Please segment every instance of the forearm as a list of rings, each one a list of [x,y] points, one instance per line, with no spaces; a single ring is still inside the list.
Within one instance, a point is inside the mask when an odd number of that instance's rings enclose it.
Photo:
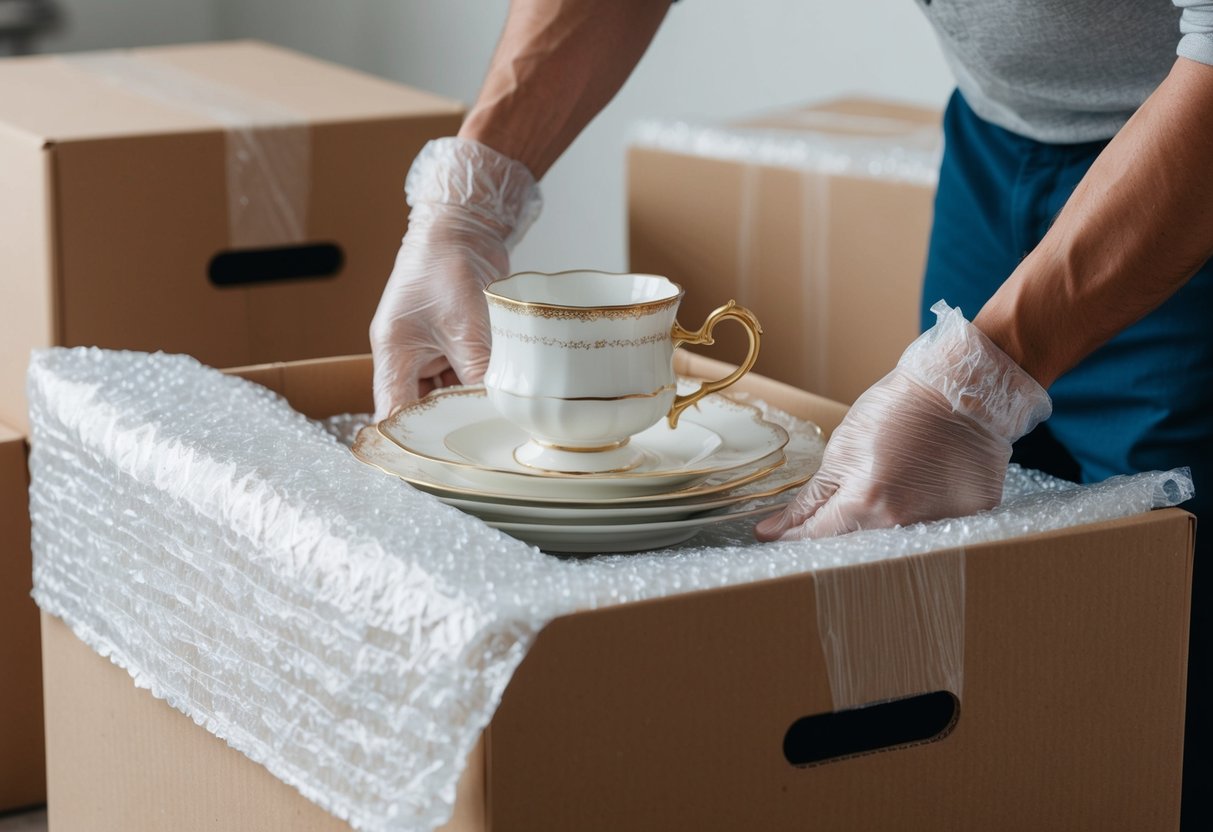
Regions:
[[[1213,253],[1213,79],[1213,67],[1181,58],[1161,85],[1096,160],[1039,246],[1031,252],[975,319],[975,324],[1045,387],[1111,337],[1153,310],[1182,286]]]
[[[513,0],[505,27],[479,96],[458,135],[475,140],[525,164],[538,180],[617,92],[640,59],[669,8],[669,0]]]

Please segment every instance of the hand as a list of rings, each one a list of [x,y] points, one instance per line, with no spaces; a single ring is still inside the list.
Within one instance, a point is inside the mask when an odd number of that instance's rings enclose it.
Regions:
[[[542,205],[538,188],[527,167],[475,142],[451,137],[430,142],[417,157],[404,186],[411,210],[408,228],[369,331],[373,356],[376,418],[383,418],[396,406],[419,398],[439,386],[480,382],[488,363],[491,341],[486,305],[482,289],[508,272],[510,250],[537,216]]]
[[[833,434],[825,452],[821,469],[782,513],[760,522],[755,531],[760,540],[819,538],[867,528],[881,528],[970,514],[996,506],[1000,500],[1012,443],[1050,415],[1052,404],[1043,388],[957,311],[941,301],[934,306],[938,323],[908,347],[894,370],[862,395]]]

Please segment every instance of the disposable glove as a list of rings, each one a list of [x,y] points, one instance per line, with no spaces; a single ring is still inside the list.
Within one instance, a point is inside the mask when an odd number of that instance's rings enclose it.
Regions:
[[[483,288],[509,271],[509,253],[539,213],[542,202],[537,184],[526,166],[476,142],[457,138],[444,138],[428,142],[414,162],[405,181],[406,198],[411,209],[408,228],[369,331],[374,363],[374,395],[377,419],[385,417],[395,406],[417,399],[439,386],[480,382],[489,361],[491,338]]]
[[[760,540],[820,538],[868,528],[878,528],[967,515],[996,506],[1000,500],[1012,443],[1050,415],[1052,406],[1045,389],[960,314],[941,300],[932,307],[938,322],[908,347],[893,371],[862,394],[829,440],[820,470],[782,513],[762,521],[755,529]]]

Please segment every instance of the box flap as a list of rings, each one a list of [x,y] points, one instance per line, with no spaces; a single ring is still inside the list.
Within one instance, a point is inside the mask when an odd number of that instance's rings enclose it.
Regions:
[[[455,114],[461,111],[460,103],[253,40],[125,50],[121,54],[136,58],[147,68],[159,64],[231,88],[285,110],[314,124]],[[0,124],[46,143],[217,129],[217,122],[186,102],[162,100],[121,86],[89,70],[89,56],[28,56],[0,61]]]
[[[370,356],[347,356],[325,359],[281,362],[229,369],[225,372],[253,381],[282,395],[294,409],[312,418],[320,418],[347,413],[368,413],[373,410],[372,391],[373,366]]]

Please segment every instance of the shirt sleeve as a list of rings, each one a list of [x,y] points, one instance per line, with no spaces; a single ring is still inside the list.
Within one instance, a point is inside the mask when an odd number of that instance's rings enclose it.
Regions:
[[[1173,0],[1174,5],[1182,10],[1180,28],[1182,35],[1177,48],[1178,55],[1204,64],[1213,65],[1213,0]]]

